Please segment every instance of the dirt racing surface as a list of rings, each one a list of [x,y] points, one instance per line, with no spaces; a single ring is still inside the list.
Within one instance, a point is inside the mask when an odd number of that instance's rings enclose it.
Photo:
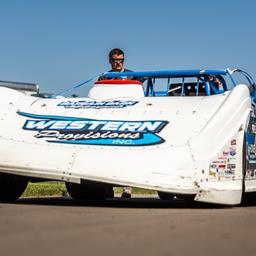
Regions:
[[[256,245],[255,241],[256,229],[256,202],[238,207],[224,207],[200,204],[190,205],[183,201],[162,201],[157,198],[141,198],[123,199],[119,198],[103,201],[76,201],[69,198],[46,198],[42,199],[22,199],[12,204],[0,203],[0,256],[13,255],[40,256],[57,255],[68,256],[87,255],[142,255],[220,255],[256,255]]]

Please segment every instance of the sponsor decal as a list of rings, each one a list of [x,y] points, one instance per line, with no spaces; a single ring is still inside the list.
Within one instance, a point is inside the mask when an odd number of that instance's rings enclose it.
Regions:
[[[210,178],[216,178],[217,176],[216,170],[209,170],[209,174]]]
[[[234,140],[231,140],[231,144],[232,146],[236,145],[236,139],[232,139]]]
[[[225,170],[225,174],[228,175],[234,175],[236,170],[236,164],[234,163],[230,163],[230,161],[227,165],[227,169]]]
[[[221,161],[226,161],[227,159],[227,157],[223,156],[221,156],[217,158]]]
[[[90,108],[94,109],[109,108],[126,108],[124,107],[132,106],[138,103],[138,101],[131,101],[133,100],[125,101],[116,100],[114,101],[88,101],[82,100],[80,101],[64,101],[58,104],[57,106],[60,106],[69,109],[82,109],[86,108],[86,109]]]
[[[229,169],[235,169],[236,168],[236,164],[228,164],[227,167]]]
[[[236,169],[236,163],[237,161],[236,156],[237,152],[236,149],[237,141],[236,139],[232,139],[229,143],[233,145],[232,146],[228,145],[225,146],[220,154],[214,159],[210,162],[209,173],[210,178],[212,179],[216,179],[221,180],[230,179],[235,177]],[[215,173],[217,174],[215,176],[214,172]]]
[[[234,148],[230,148],[229,153],[230,156],[235,156],[236,154],[236,149]]]
[[[235,169],[227,169],[226,171],[225,169],[225,173],[228,177],[228,175],[234,175],[235,173]]]
[[[219,180],[220,178],[225,176],[225,170],[223,169],[218,169],[217,167],[217,172]]]
[[[229,152],[227,151],[223,151],[223,156],[228,156]]]
[[[43,115],[38,115],[21,112],[17,114],[30,118],[26,120],[22,129],[37,132],[33,137],[40,139],[44,139],[48,142],[72,144],[100,145],[117,146],[142,146],[159,144],[166,141],[157,134],[168,124],[168,121],[157,120],[151,121],[134,121],[112,120],[100,120],[83,118],[59,116]]]
[[[236,162],[236,158],[230,157],[227,159],[228,164],[235,164]]]

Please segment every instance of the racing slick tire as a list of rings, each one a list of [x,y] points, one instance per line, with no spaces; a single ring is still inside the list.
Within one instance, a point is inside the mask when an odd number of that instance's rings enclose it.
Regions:
[[[195,195],[182,194],[178,194],[177,197],[179,199],[186,201],[186,203],[194,203],[195,201],[194,202]]]
[[[28,179],[24,177],[20,176],[12,175],[8,174],[0,173],[0,201],[6,201],[6,202],[10,201],[14,201],[18,199],[26,189],[28,183]]]
[[[158,191],[158,195],[161,200],[173,200],[175,195],[171,193],[164,192]]]
[[[82,181],[82,183],[78,184],[66,182],[66,186],[68,193],[71,197],[75,199],[79,199],[100,200],[108,198],[113,198],[114,196],[113,188],[111,185],[97,182],[89,181]]]

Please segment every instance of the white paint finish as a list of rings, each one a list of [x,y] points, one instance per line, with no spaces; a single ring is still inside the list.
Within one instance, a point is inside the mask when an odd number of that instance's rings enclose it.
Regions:
[[[245,192],[256,192],[256,179],[247,180],[249,179],[245,180]]]
[[[251,104],[248,90],[246,86],[238,85],[232,92],[208,97],[158,97],[137,99],[138,103],[132,106],[112,109],[67,109],[63,107],[57,106],[64,99],[37,99],[33,97],[16,95],[18,93],[2,90],[0,96],[8,102],[8,97],[13,98],[14,106],[0,109],[0,115],[6,116],[0,120],[0,169],[14,173],[39,177],[55,177],[59,179],[69,179],[77,183],[81,178],[123,185],[135,185],[139,187],[150,188],[162,191],[177,193],[198,194],[195,200],[207,202],[229,204],[238,204],[241,197],[242,187],[242,146],[244,130],[247,124]],[[118,121],[156,121],[163,120],[169,122],[158,135],[165,139],[165,143],[152,146],[131,147],[70,145],[64,144],[49,143],[44,140],[35,137],[36,131],[23,130],[22,128],[26,120],[30,119],[17,114],[17,110],[33,114],[78,117],[87,118],[102,121],[107,120]],[[223,180],[210,182],[208,172],[211,161],[216,158],[234,137],[237,141],[236,180]],[[108,129],[116,128],[117,123],[108,123]],[[57,124],[64,127],[67,123]],[[74,99],[78,101],[90,99]]]
[[[89,99],[102,100],[114,100],[128,98],[142,98],[144,97],[144,93],[142,85],[138,84],[134,84],[130,83],[132,84],[94,84],[94,85],[90,90],[88,94]]]
[[[233,181],[214,182],[202,183],[200,186],[200,190],[198,194],[196,195],[195,200],[196,201],[211,203],[223,204],[228,205],[235,205],[240,204],[242,195],[241,190],[242,184],[242,180],[231,180]]]
[[[97,179],[104,177],[114,183],[121,183],[132,184],[152,186],[157,186],[168,190],[172,188],[179,189],[183,186],[192,190],[194,187],[191,177],[191,173],[193,169],[192,163],[188,148],[184,147],[179,149],[169,148],[169,150],[159,148],[155,146],[156,147],[148,147],[140,148],[136,147],[132,149],[128,148],[117,148],[100,147],[93,149],[84,149],[78,152],[73,168],[74,173],[79,174]]]

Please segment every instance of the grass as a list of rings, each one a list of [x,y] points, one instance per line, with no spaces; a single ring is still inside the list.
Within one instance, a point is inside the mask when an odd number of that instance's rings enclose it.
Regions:
[[[38,183],[29,183],[28,187],[27,188],[22,195],[22,197],[32,197],[61,196],[67,196],[68,194],[64,182],[40,182]],[[140,194],[155,195],[157,192],[153,190],[150,190],[138,188],[133,188],[132,190],[132,194]],[[115,194],[122,193],[123,190],[122,187],[114,187],[114,192]]]
[[[22,197],[34,197],[53,196],[65,196],[67,195],[67,191],[64,182],[40,182],[38,183],[29,183],[26,189],[22,195]]]

